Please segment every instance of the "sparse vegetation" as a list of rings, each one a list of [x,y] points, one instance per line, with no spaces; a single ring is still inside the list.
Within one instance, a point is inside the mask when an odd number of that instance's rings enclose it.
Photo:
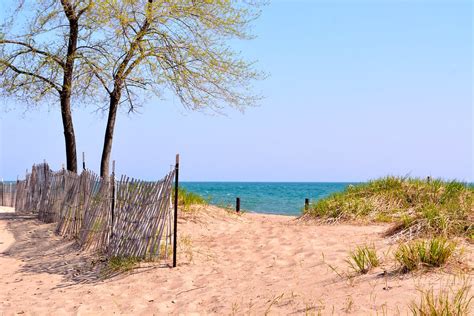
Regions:
[[[361,274],[365,274],[375,267],[379,266],[380,262],[378,256],[377,256],[375,247],[370,247],[366,245],[362,246],[358,246],[355,250],[350,252],[349,258],[346,261],[354,271]]]
[[[454,252],[457,244],[442,237],[436,237],[429,240],[417,240],[401,244],[395,253],[395,257],[400,266],[402,271],[407,272],[415,270],[422,266],[433,267],[439,267],[445,264]]]
[[[159,258],[162,259],[167,259],[171,257],[173,253],[172,245],[170,244],[168,244],[168,245],[163,242],[160,246]]]
[[[433,289],[422,291],[419,302],[412,302],[410,309],[414,316],[465,316],[470,315],[470,307],[473,297],[470,293],[471,286],[465,283],[462,287],[455,291],[448,290],[444,289],[435,294]]]
[[[186,212],[190,212],[192,208],[190,208],[194,205],[206,205],[210,202],[209,201],[198,194],[189,191],[181,187],[179,187],[178,196],[178,204],[181,208],[182,210]]]
[[[183,254],[185,255],[188,262],[192,262],[193,260],[194,255],[193,246],[192,240],[190,235],[182,235],[179,240],[178,245],[179,248],[177,253],[179,254]]]
[[[305,216],[320,218],[330,222],[345,221],[386,222],[398,223],[389,233],[394,234],[417,236],[431,236],[440,235],[448,237],[453,236],[459,236],[466,237],[472,241],[474,240],[474,213],[473,204],[474,188],[466,184],[454,181],[448,182],[436,179],[434,180],[397,177],[386,177],[381,179],[371,181],[365,184],[347,187],[345,191],[334,194],[311,205],[309,209],[304,212]]]
[[[121,273],[130,271],[134,269],[139,263],[142,259],[135,257],[110,257],[112,258],[108,259],[107,264],[105,271],[106,276],[108,276]]]

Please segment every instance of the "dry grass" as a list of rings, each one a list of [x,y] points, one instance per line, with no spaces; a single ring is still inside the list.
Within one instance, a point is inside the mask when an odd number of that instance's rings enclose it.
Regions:
[[[420,297],[418,301],[413,301],[410,305],[410,310],[414,316],[466,316],[471,315],[471,304],[473,300],[473,295],[470,294],[471,286],[466,280],[463,285],[456,290],[449,288],[442,289],[436,292],[431,288],[427,290],[420,290]]]
[[[186,259],[189,263],[194,261],[193,260],[194,256],[193,245],[192,240],[190,235],[183,235],[179,237],[178,248],[178,255],[183,254],[186,258]]]

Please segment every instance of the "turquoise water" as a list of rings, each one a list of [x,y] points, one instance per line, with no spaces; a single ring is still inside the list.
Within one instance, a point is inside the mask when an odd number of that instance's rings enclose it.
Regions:
[[[235,207],[235,201],[236,197],[240,197],[241,201],[241,209],[253,212],[262,213],[293,215],[299,215],[304,205],[305,198],[309,198],[313,202],[327,196],[332,193],[344,190],[350,183],[287,183],[227,182],[183,182],[179,184],[189,191],[194,192],[206,198],[210,198],[210,203],[215,205]]]

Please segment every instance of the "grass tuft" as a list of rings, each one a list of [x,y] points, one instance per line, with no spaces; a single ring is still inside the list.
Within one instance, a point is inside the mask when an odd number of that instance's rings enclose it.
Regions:
[[[355,250],[350,252],[349,258],[346,261],[354,271],[361,274],[365,274],[369,272],[373,268],[379,266],[380,262],[376,253],[375,247],[370,247],[366,245],[362,246],[358,246]]]
[[[400,244],[395,253],[395,258],[400,265],[402,271],[407,272],[415,270],[422,266],[433,267],[439,267],[445,264],[454,252],[456,248],[456,243],[448,240],[442,237],[436,237],[429,240],[417,240],[406,243]]]
[[[466,284],[456,291],[450,291],[445,289],[436,294],[434,293],[433,289],[421,292],[421,296],[419,302],[411,302],[410,309],[414,316],[459,316],[470,315],[470,305],[474,297],[470,293],[470,286]]]
[[[474,188],[466,184],[454,181],[449,182],[440,180],[434,180],[398,177],[386,177],[363,184],[348,186],[343,192],[335,193],[326,198],[322,199],[311,205],[309,209],[304,211],[304,215],[323,219],[330,222],[345,221],[386,222],[396,223],[397,228],[392,231],[393,234],[404,234],[414,236],[430,236],[441,235],[447,237],[456,236],[465,237],[474,241],[474,210],[473,206]]]

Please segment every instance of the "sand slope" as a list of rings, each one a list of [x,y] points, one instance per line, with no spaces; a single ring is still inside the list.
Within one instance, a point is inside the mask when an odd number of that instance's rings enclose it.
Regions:
[[[180,242],[179,267],[175,269],[154,265],[144,265],[131,273],[103,281],[94,257],[78,251],[72,243],[52,234],[53,226],[27,217],[18,217],[6,212],[0,213],[0,314],[79,314],[83,315],[102,314],[253,314],[343,314],[366,315],[407,313],[407,303],[418,297],[417,287],[438,286],[454,280],[453,272],[440,270],[419,275],[399,276],[381,272],[395,269],[390,255],[384,259],[384,254],[394,249],[380,235],[387,226],[361,226],[351,225],[321,226],[310,223],[300,223],[291,217],[249,214],[237,216],[213,207],[209,207],[197,215],[184,217],[179,220]],[[375,244],[385,264],[366,275],[350,279],[346,276],[349,271],[345,260],[349,250],[362,243]],[[467,260],[472,260],[472,245],[466,245]]]

